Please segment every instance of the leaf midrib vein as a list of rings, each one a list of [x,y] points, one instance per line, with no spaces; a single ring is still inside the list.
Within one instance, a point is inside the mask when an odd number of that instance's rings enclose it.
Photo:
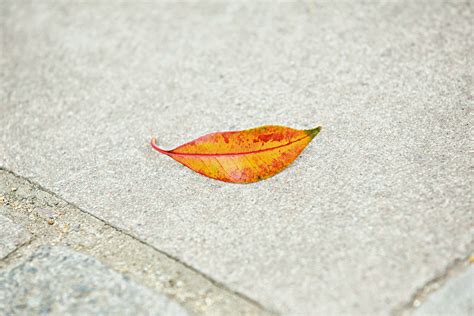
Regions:
[[[251,151],[247,152],[227,153],[177,153],[172,151],[174,150],[168,151],[165,152],[173,155],[197,157],[204,156],[214,157],[227,156],[238,156],[252,154],[260,153],[288,146],[295,143],[310,137],[311,136],[307,135],[294,141],[289,142],[285,144],[261,150]]]

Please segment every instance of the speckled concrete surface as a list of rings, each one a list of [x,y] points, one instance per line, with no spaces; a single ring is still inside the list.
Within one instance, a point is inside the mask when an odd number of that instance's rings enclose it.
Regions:
[[[433,1],[429,3],[393,2],[382,4],[331,3],[282,5],[248,4],[243,5],[123,4],[112,7],[108,2],[65,4],[5,1],[1,2],[0,107],[0,165],[32,179],[89,212],[129,232],[273,310],[287,314],[330,313],[387,313],[408,301],[415,290],[442,271],[454,259],[464,257],[472,248],[472,232],[469,130],[469,109],[472,104],[472,7],[466,2]],[[154,153],[147,144],[152,135],[167,149],[212,131],[242,129],[265,124],[279,124],[302,129],[323,125],[323,131],[289,169],[271,179],[252,185],[229,185],[199,176],[168,158]]]

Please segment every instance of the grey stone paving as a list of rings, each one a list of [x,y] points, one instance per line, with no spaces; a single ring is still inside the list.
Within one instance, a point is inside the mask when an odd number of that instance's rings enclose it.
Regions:
[[[416,316],[443,316],[445,315],[470,316],[474,315],[474,267],[470,266],[466,271],[450,279],[437,291],[428,297],[424,304],[415,311],[413,315]]]
[[[31,239],[30,235],[25,229],[8,218],[2,215],[3,210],[3,206],[0,205],[0,260],[4,258],[18,247],[27,242]]]
[[[115,272],[110,270],[93,258],[73,251],[64,247],[41,247],[33,255],[17,266],[11,267],[7,272],[0,272],[0,314],[5,315],[146,315],[168,315],[173,316],[188,315],[185,311],[165,297],[157,295],[146,288],[137,285]]]
[[[2,1],[1,17],[2,53],[0,57],[0,165],[36,181],[85,210],[125,230],[266,307],[285,314],[335,313],[387,313],[407,302],[416,290],[443,271],[455,259],[465,257],[472,249],[472,227],[469,140],[469,109],[472,105],[472,9],[468,2],[431,1],[429,5],[411,2],[370,3],[266,4],[124,4],[113,7],[105,2],[78,4]],[[292,167],[272,179],[251,185],[229,185],[205,178],[152,151],[147,142],[155,135],[163,148],[170,148],[212,131],[242,129],[267,124],[280,124],[303,129],[323,124],[323,130]]]

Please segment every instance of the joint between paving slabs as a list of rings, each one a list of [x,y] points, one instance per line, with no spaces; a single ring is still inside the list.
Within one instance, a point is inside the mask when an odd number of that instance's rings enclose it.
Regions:
[[[19,245],[0,262],[0,268],[9,265],[30,254],[40,245],[61,245],[94,257],[112,269],[149,288],[157,290],[176,301],[195,314],[223,314],[270,315],[277,313],[246,296],[230,289],[194,268],[165,253],[130,234],[83,210],[30,180],[0,166],[0,205],[7,209],[7,216],[23,226],[32,235],[28,241]]]
[[[408,302],[393,310],[392,315],[397,316],[405,316],[411,314],[426,301],[428,297],[445,285],[451,278],[468,269],[470,265],[474,263],[474,246],[472,243],[470,249],[471,249],[470,254],[462,258],[456,258],[439,274],[426,283],[415,292],[410,298]]]

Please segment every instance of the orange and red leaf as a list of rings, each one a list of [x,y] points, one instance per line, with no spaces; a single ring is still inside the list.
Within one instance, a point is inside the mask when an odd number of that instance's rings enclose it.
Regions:
[[[310,130],[298,130],[282,126],[261,126],[261,127],[240,131],[219,132],[208,134],[171,150],[164,150],[158,147],[154,137],[151,142],[152,147],[159,152],[169,156],[192,170],[208,177],[227,182],[242,183],[254,182],[268,178],[278,173],[292,163],[319,132],[322,127],[317,127]]]

